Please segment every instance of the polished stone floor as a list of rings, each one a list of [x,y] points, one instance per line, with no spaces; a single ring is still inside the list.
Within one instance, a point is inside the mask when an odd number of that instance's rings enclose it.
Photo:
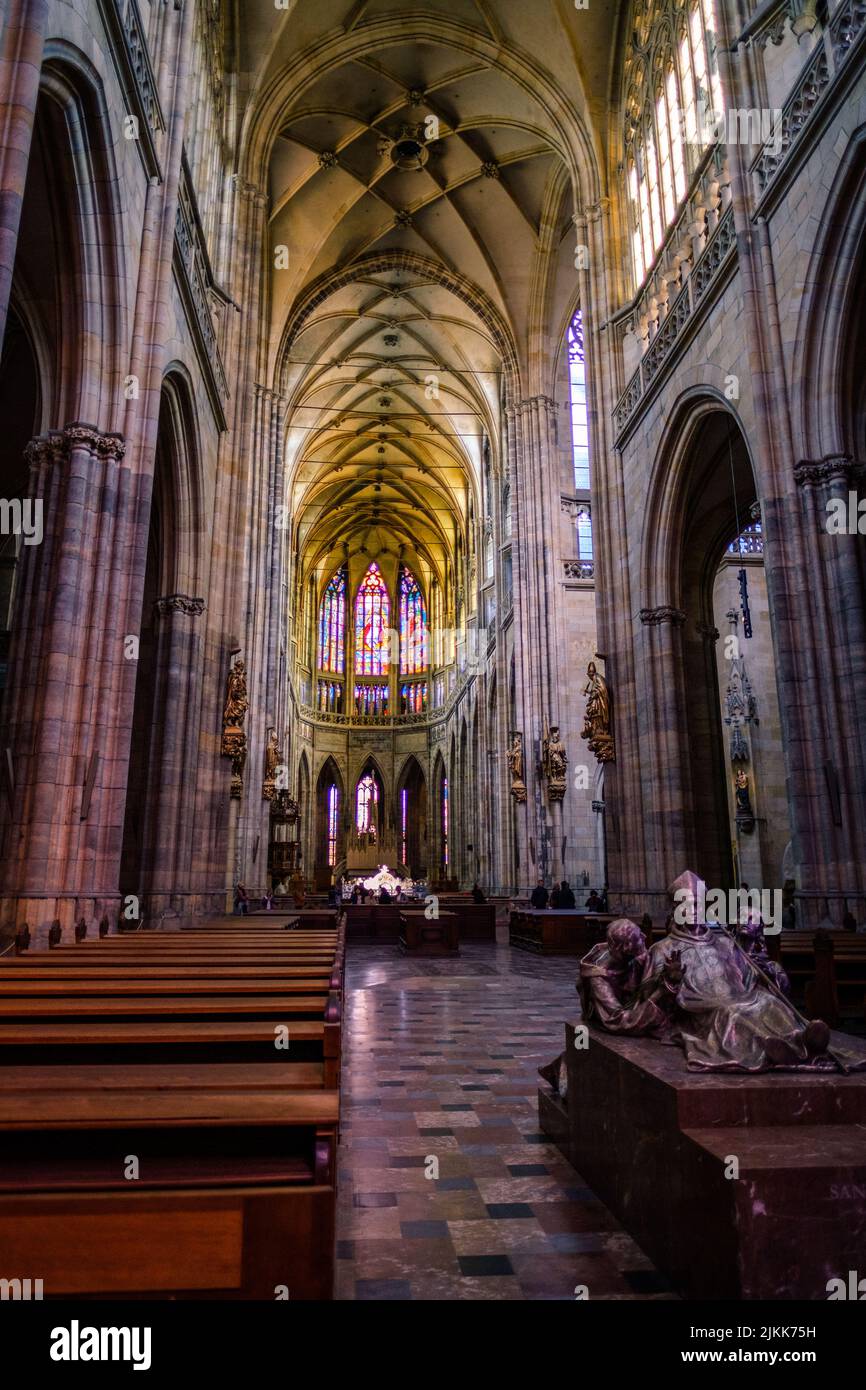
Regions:
[[[340,1157],[336,1298],[365,1300],[548,1299],[573,1300],[580,1285],[590,1299],[671,1298],[664,1279],[537,1127],[537,1066],[562,1050],[564,1021],[576,1016],[575,961],[537,958],[504,945],[465,944],[456,960],[405,958],[396,947],[350,945],[347,958],[347,1022],[343,1064],[343,1127]]]

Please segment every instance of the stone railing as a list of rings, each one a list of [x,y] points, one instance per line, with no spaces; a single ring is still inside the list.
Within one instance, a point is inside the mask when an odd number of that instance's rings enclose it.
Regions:
[[[418,725],[429,723],[429,713],[417,713],[370,715],[345,714],[320,710],[313,706],[300,704],[300,715],[308,721],[340,727],[368,727],[383,728],[395,726]]]
[[[844,0],[835,13],[782,109],[780,128],[762,147],[751,166],[757,200],[762,199],[771,187],[819,105],[831,87],[866,29],[866,0]]]
[[[594,577],[594,561],[580,560],[564,560],[563,565],[564,576],[568,580],[592,581]]]
[[[614,420],[616,435],[620,437],[636,412],[640,403],[671,357],[686,325],[690,322],[727,265],[736,245],[733,210],[729,205],[679,293],[661,322],[648,348],[615,407]]]
[[[213,321],[211,293],[214,283],[188,165],[184,155],[181,169],[175,225],[175,267],[187,315],[198,349],[209,394],[220,428],[225,429],[224,403],[228,396],[228,387]]]
[[[632,302],[613,315],[620,348],[626,335],[631,334],[646,346],[662,322],[672,302],[671,286],[678,288],[684,281],[689,267],[700,255],[715,229],[729,199],[729,179],[723,146],[716,144],[704,152],[693,174],[688,195],[675,221],[667,233],[654,263]]]
[[[148,176],[162,182],[163,176],[157,152],[155,137],[166,128],[147,42],[146,31],[136,0],[98,0],[99,10],[108,39],[113,62],[127,107],[126,117],[134,117],[137,124],[135,142]]]

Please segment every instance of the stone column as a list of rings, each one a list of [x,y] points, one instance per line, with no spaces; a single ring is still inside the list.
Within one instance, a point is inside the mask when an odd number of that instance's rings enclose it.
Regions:
[[[812,926],[828,920],[838,926],[847,908],[861,924],[866,920],[866,576],[856,506],[866,480],[866,466],[845,455],[833,455],[817,460],[800,460],[794,470],[803,516],[809,583],[809,605],[797,614],[797,631],[808,629],[808,638],[820,651],[820,664],[814,681],[802,682],[801,742],[790,772],[795,859],[799,869],[799,918]],[[845,518],[844,529],[830,529],[831,501]]]
[[[554,845],[555,823],[547,799],[547,787],[538,770],[544,715],[554,724],[560,719],[559,709],[566,701],[565,671],[560,668],[562,612],[556,567],[560,558],[553,538],[559,525],[560,491],[551,461],[556,458],[555,427],[555,403],[547,396],[537,396],[519,402],[506,411],[507,433],[512,434],[515,465],[511,470],[513,526],[514,631],[521,636],[515,650],[516,728],[523,733],[524,761],[527,802],[516,808],[520,854],[518,892],[529,892],[537,874],[529,853],[529,838],[534,840],[538,865],[542,862],[542,844],[547,839],[551,852],[548,874],[560,867],[561,822],[559,818],[559,845]]]
[[[123,604],[112,581],[111,556],[125,553],[129,538],[130,473],[124,465],[125,442],[118,434],[103,434],[90,425],[75,423],[31,442],[29,496],[43,505],[43,544],[22,547],[21,588],[10,654],[10,683],[6,693],[6,791],[0,888],[8,913],[40,930],[57,915],[67,927],[81,914],[89,919],[117,907],[117,873],[122,836],[126,765],[116,754],[113,735],[127,684],[131,689],[134,660],[124,661]]]
[[[622,908],[633,913],[664,911],[666,887],[693,861],[695,844],[692,821],[689,813],[691,801],[687,760],[684,755],[685,721],[685,700],[683,686],[683,632],[687,614],[672,605],[641,609],[639,616],[644,632],[642,669],[638,665],[637,725],[652,732],[641,748],[642,807],[645,824],[645,861],[642,876],[633,878],[623,888]]]
[[[3,342],[38,95],[43,57],[48,0],[12,0],[5,14],[0,43],[0,224],[0,345]]]
[[[142,889],[146,897],[141,910],[151,916],[179,905],[171,899],[182,899],[183,908],[191,908],[195,892],[194,837],[202,699],[202,625],[199,620],[205,609],[204,599],[175,593],[156,600],[157,640],[155,659],[155,711],[157,718],[148,774],[147,806],[143,830]]]

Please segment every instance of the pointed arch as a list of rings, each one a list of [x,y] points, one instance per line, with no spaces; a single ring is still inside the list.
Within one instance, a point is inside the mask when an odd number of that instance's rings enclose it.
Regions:
[[[329,755],[325,760],[317,776],[316,791],[315,879],[317,889],[325,888],[332,882],[336,866],[344,858],[345,792],[343,776],[335,759]]]
[[[396,800],[396,821],[398,852],[400,860],[407,868],[413,878],[422,879],[427,875],[427,807],[428,796],[427,781],[422,766],[414,754],[409,754],[404,761],[397,781]]]
[[[389,636],[391,604],[387,586],[377,563],[372,561],[356,590],[354,623],[355,639],[355,675],[383,676],[389,672]]]
[[[319,606],[318,649],[317,662],[320,671],[336,674],[345,673],[346,649],[346,617],[348,582],[347,564],[343,563],[334,573],[326,585]]]
[[[401,560],[398,576],[399,628],[400,636],[400,675],[414,675],[424,673],[428,667],[427,614],[421,587],[412,570]]]

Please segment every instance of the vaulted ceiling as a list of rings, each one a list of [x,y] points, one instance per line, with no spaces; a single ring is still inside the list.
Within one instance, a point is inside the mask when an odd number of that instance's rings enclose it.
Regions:
[[[601,150],[593,114],[607,92],[617,5],[593,4],[585,11],[564,0],[305,0],[267,18],[259,7],[244,31],[251,110],[259,109],[269,184],[268,256],[273,258],[268,369],[287,400],[286,454],[296,521],[295,545],[323,578],[342,547],[374,556],[380,548],[408,547],[420,569],[439,574],[466,527],[471,504],[479,516],[484,441],[489,439],[496,467],[504,380],[539,390],[536,374],[576,297],[572,217],[578,200],[597,197]]]

